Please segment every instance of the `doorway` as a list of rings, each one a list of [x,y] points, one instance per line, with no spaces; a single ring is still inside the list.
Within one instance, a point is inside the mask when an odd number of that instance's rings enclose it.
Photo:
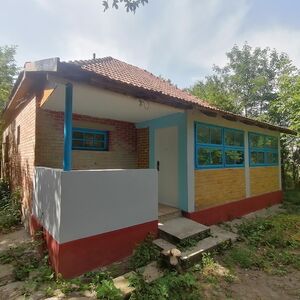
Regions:
[[[158,202],[162,204],[178,208],[179,207],[178,186],[178,129],[175,125],[174,127],[160,128],[155,129],[155,159],[156,165],[158,172]]]

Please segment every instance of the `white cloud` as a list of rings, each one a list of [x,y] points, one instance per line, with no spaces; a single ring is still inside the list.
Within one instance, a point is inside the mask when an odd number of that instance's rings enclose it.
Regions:
[[[7,21],[4,14],[0,12],[0,44],[11,43],[19,45],[19,52],[18,57],[20,66],[25,61],[57,56],[64,60],[92,58],[92,53],[96,53],[97,57],[112,56],[147,69],[156,74],[169,78],[180,86],[188,86],[198,79],[210,73],[213,64],[222,65],[226,62],[226,52],[230,50],[235,43],[241,44],[245,41],[254,46],[270,46],[289,53],[296,63],[300,66],[300,47],[299,30],[289,28],[288,24],[276,23],[271,26],[264,26],[264,20],[254,27],[252,25],[255,20],[249,18],[249,11],[255,10],[255,0],[174,0],[170,1],[154,0],[149,0],[149,4],[139,9],[135,15],[127,13],[121,7],[118,11],[112,10],[103,13],[102,0],[62,0],[58,1],[48,0],[31,0],[25,1],[11,0],[6,2],[6,9],[12,11],[15,5],[19,3],[14,22],[7,26]]]
[[[293,29],[283,26],[278,25],[271,28],[265,28],[260,31],[255,31],[251,32],[247,35],[247,39],[248,43],[254,47],[258,46],[261,47],[267,47],[274,48],[281,52],[286,52],[298,67],[300,67],[300,29]]]

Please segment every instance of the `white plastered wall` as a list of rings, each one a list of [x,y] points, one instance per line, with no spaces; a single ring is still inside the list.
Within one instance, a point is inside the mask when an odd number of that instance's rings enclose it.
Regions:
[[[38,167],[36,171],[36,178],[34,204],[33,212],[44,227],[54,238],[59,244],[116,230],[157,220],[158,216],[157,185],[157,171],[152,169],[108,170],[90,170],[65,172],[60,170],[56,170]]]

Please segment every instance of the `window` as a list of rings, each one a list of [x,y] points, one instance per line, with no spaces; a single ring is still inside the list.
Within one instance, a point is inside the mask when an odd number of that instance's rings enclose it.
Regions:
[[[249,140],[250,162],[250,166],[255,166],[274,165],[278,165],[278,138],[276,137],[255,133],[249,133]]]
[[[20,143],[20,125],[18,125],[17,128],[17,145],[21,144]]]
[[[240,167],[244,166],[244,132],[239,130],[224,128],[220,127],[196,122],[195,125],[195,169],[211,168],[234,167]]]
[[[102,131],[90,129],[80,128],[73,128],[72,139],[72,149],[77,150],[87,150],[104,151],[108,151],[108,131]]]

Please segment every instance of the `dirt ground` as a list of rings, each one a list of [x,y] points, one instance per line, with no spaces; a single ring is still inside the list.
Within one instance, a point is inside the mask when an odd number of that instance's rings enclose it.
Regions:
[[[300,271],[293,270],[288,274],[284,276],[279,276],[269,275],[262,271],[252,271],[238,270],[237,274],[237,282],[231,284],[229,289],[232,291],[232,299],[241,299],[264,300],[271,299],[275,300],[292,299],[300,299]]]
[[[219,281],[217,285],[209,283],[202,285],[205,299],[212,300],[227,300],[231,299],[238,300],[292,300],[300,300],[300,271],[293,270],[288,274],[284,276],[271,275],[259,270],[256,271],[252,270],[236,269],[236,277],[233,282]]]

